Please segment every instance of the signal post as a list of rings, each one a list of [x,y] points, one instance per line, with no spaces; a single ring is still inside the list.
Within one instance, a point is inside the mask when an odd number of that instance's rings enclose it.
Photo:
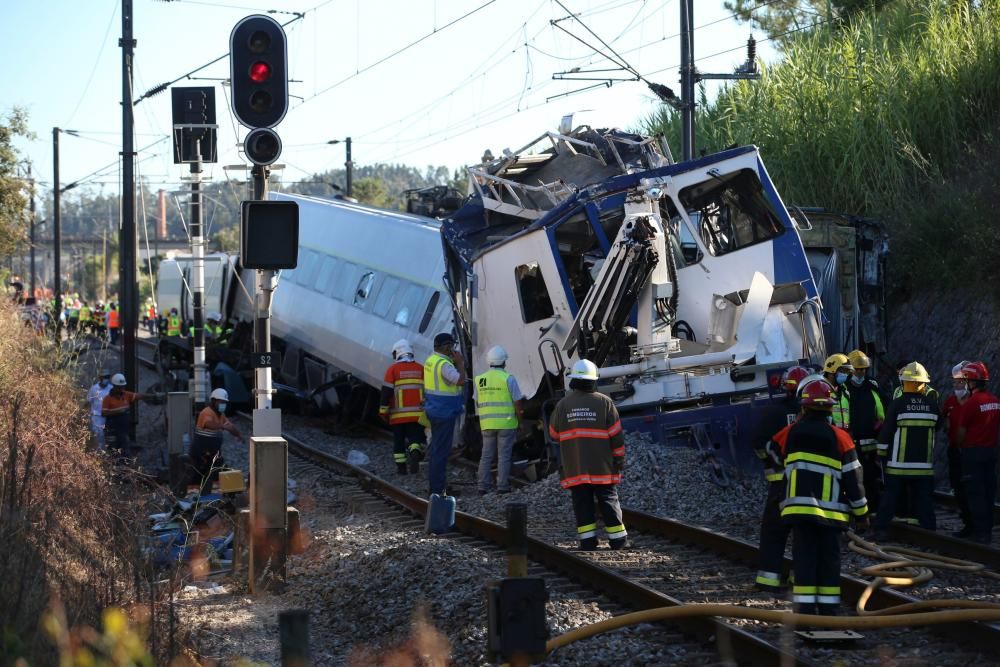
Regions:
[[[254,301],[254,355],[255,378],[253,424],[251,441],[249,585],[252,593],[267,589],[273,581],[284,584],[287,550],[287,444],[281,437],[280,411],[272,408],[271,369],[275,362],[270,346],[270,308],[277,270],[295,268],[297,261],[298,233],[298,208],[293,202],[267,201],[269,166],[280,156],[281,142],[273,128],[283,119],[288,107],[287,44],[284,30],[274,19],[263,15],[245,17],[233,29],[230,38],[232,109],[237,119],[250,130],[244,141],[244,153],[253,164],[253,199],[241,203],[240,263],[245,268],[256,269]]]

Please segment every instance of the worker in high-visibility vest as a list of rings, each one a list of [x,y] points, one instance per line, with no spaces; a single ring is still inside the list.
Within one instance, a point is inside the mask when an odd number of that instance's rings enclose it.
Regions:
[[[509,478],[512,460],[512,452],[519,424],[522,418],[523,395],[514,376],[505,370],[508,354],[502,346],[494,346],[487,352],[487,361],[491,369],[475,378],[475,395],[483,446],[478,471],[478,490],[481,495],[489,493],[493,487],[492,463],[497,460],[496,489],[499,494],[511,492]]]
[[[120,331],[120,317],[117,304],[111,302],[108,307],[106,318],[111,344],[117,344]]]
[[[176,308],[171,308],[170,313],[167,319],[167,330],[166,334],[168,337],[172,336],[177,337],[181,336],[181,329],[182,323]]]
[[[379,414],[381,418],[389,423],[394,437],[394,459],[398,474],[415,473],[419,471],[419,462],[423,459],[426,437],[423,424],[425,420],[423,408],[424,399],[423,384],[423,366],[414,360],[414,351],[408,340],[402,339],[395,343],[392,349],[393,362],[385,372],[381,390]]]

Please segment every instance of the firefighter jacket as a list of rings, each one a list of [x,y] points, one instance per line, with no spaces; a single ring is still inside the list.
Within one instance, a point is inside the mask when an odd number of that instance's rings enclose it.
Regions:
[[[783,467],[779,460],[775,459],[769,446],[778,433],[785,431],[796,420],[798,411],[798,401],[793,397],[786,396],[784,400],[770,404],[764,407],[753,441],[754,452],[764,465],[764,477],[769,482],[777,482],[783,480]]]
[[[584,484],[611,485],[620,483],[625,453],[623,430],[617,410],[612,400],[601,393],[572,390],[557,404],[550,418],[549,435],[560,447],[561,466],[560,471],[562,488],[568,488]]]
[[[993,448],[997,447],[998,434],[1000,434],[1000,399],[985,389],[977,389],[972,392],[971,396],[963,403],[958,416],[958,425],[967,429],[961,448]]]
[[[789,427],[784,443],[780,445],[780,453],[785,464],[786,494],[780,506],[782,519],[793,522],[808,522],[837,526],[848,524],[850,515],[863,516],[868,512],[862,480],[862,470],[853,441],[847,432],[828,423],[826,414],[819,412],[807,412],[797,422]]]
[[[885,412],[877,383],[867,377],[860,386],[856,385],[849,379],[846,385],[846,392],[849,396],[849,415],[850,432],[861,454],[875,453],[877,449],[877,440],[878,432],[885,417]]]
[[[935,432],[939,415],[938,403],[926,393],[904,393],[898,398],[893,400],[889,406],[878,439],[878,454],[886,458],[885,472],[890,475],[919,476],[933,476],[933,449]]]
[[[423,416],[424,388],[424,366],[410,359],[396,361],[386,369],[383,381],[379,414],[391,425],[416,422]]]

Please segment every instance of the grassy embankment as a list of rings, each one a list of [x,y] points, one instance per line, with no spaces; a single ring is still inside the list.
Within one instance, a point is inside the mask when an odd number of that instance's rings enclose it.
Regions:
[[[881,218],[889,224],[897,286],[908,288],[951,285],[968,278],[969,268],[993,276],[1000,270],[1000,240],[992,219],[1000,189],[1000,134],[1000,0],[984,0],[972,11],[967,3],[942,0],[900,0],[887,9],[840,27],[820,26],[793,39],[779,62],[765,69],[759,82],[739,82],[725,89],[713,104],[700,107],[697,119],[697,147],[711,152],[731,145],[757,144],[786,202]],[[663,131],[675,145],[679,142],[679,116],[667,108],[645,121],[645,131]]]

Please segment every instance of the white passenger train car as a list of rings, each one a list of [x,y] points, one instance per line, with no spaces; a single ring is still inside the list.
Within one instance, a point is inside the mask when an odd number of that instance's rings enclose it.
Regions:
[[[408,338],[420,362],[432,352],[433,337],[441,331],[453,331],[452,306],[443,288],[444,262],[439,220],[349,202],[273,192],[271,199],[298,202],[300,219],[298,268],[281,272],[272,303],[271,329],[275,347],[282,352],[280,380],[298,389],[312,391],[335,380],[358,381],[375,388],[380,386],[395,340]],[[328,403],[336,400],[331,391],[323,391]]]

